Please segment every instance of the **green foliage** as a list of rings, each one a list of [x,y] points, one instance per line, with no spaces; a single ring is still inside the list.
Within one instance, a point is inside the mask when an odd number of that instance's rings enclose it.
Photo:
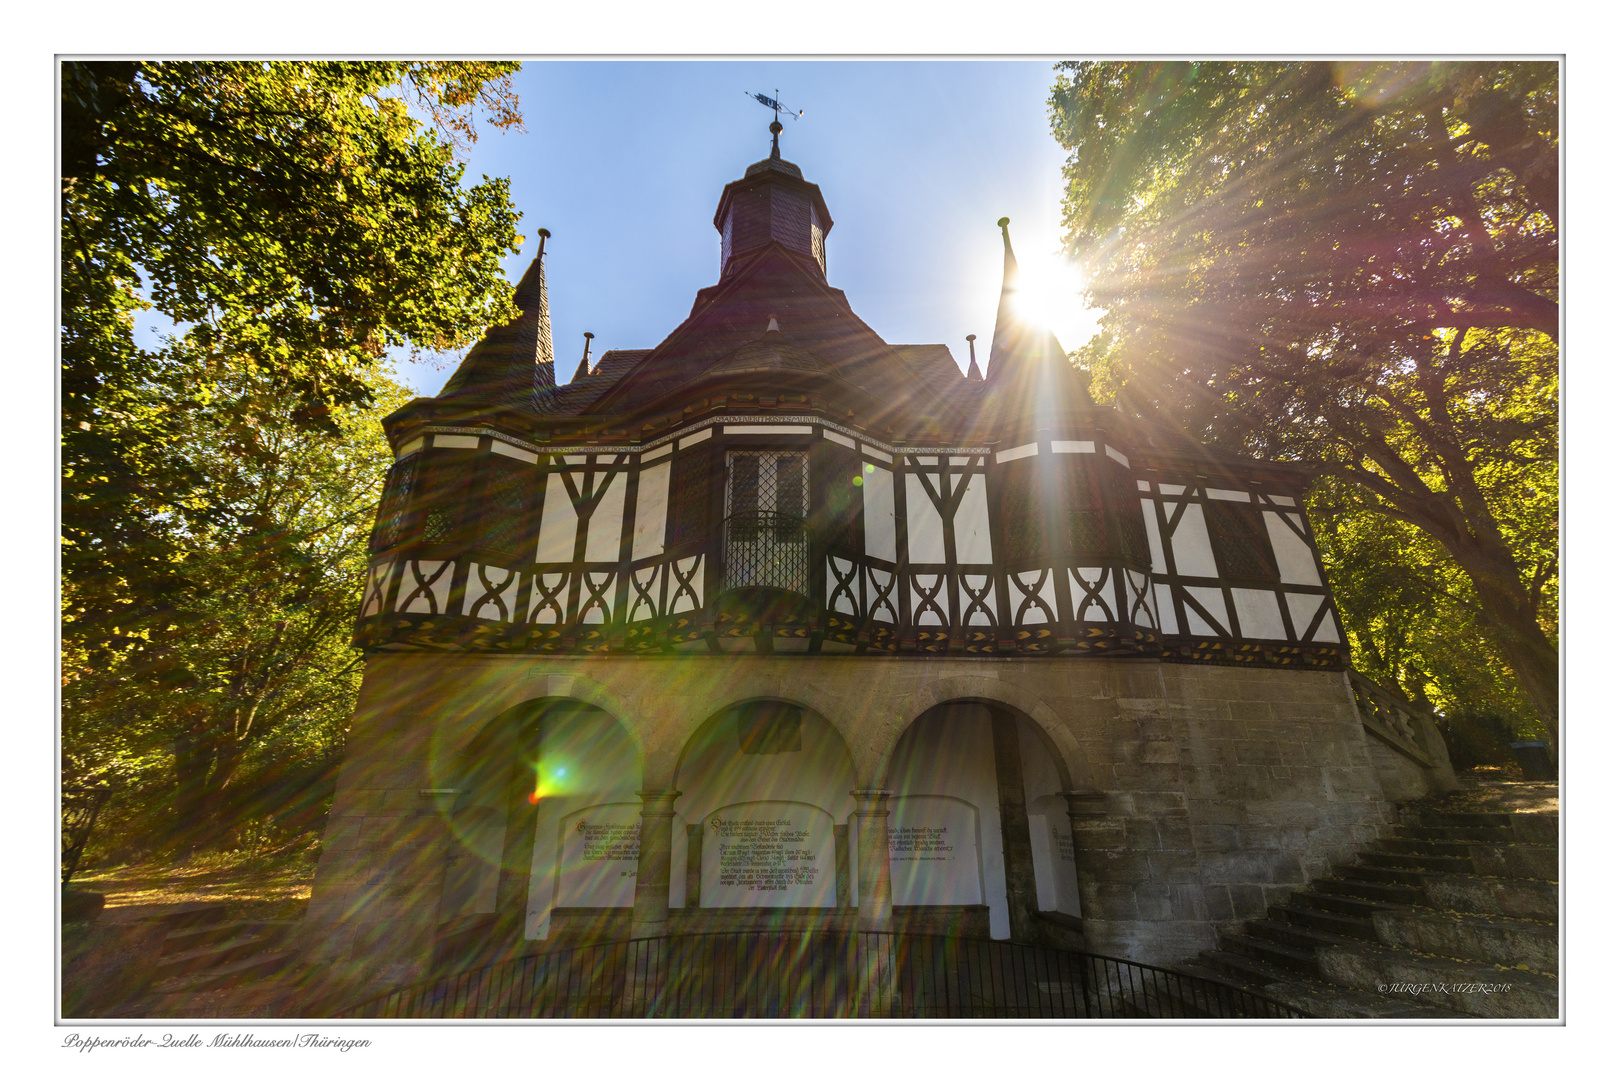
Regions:
[[[1052,94],[1054,131],[1071,153],[1065,209],[1071,249],[1089,269],[1093,304],[1107,309],[1103,332],[1085,353],[1099,393],[1126,408],[1238,452],[1308,463],[1325,479],[1313,502],[1358,662],[1379,678],[1439,702],[1490,701],[1555,727],[1557,714],[1557,65],[1550,63],[1227,63],[1065,63]]]
[[[456,152],[476,137],[479,118],[500,130],[520,125],[509,62],[67,62],[62,65],[63,778],[116,784],[106,834],[130,839],[159,820],[212,841],[231,829],[293,828],[320,798],[356,692],[359,660],[347,644],[370,518],[389,456],[377,419],[409,398],[379,367],[388,349],[455,349],[516,312],[499,262],[522,244],[504,178],[465,184]],[[145,310],[171,330],[152,348],[138,342],[135,319]]]
[[[504,179],[464,186],[452,141],[473,137],[472,115],[483,111],[498,128],[518,123],[509,77],[516,65],[488,63],[168,62],[65,62],[62,67],[62,234],[63,570],[73,585],[65,632],[94,650],[127,648],[145,620],[161,616],[175,587],[185,529],[231,516],[187,446],[203,415],[250,443],[246,426],[274,403],[290,402],[296,424],[336,434],[330,411],[370,402],[366,373],[390,347],[453,348],[514,313],[499,260],[521,243]],[[137,347],[134,317],[149,307],[175,327],[160,348]],[[450,142],[413,117],[412,102],[449,131]]]
[[[122,650],[96,650],[69,638],[64,645],[63,733],[65,774],[114,783],[118,793],[111,811],[142,836],[172,825],[193,839],[219,840],[245,826],[307,828],[317,818],[306,798],[326,790],[358,689],[360,656],[348,646],[358,584],[366,571],[368,531],[392,455],[378,423],[379,410],[399,407],[411,394],[381,376],[369,377],[377,407],[346,406],[329,414],[340,438],[299,426],[288,407],[245,423],[247,435],[202,417],[189,445],[191,459],[230,518],[194,523],[175,539],[178,560],[163,617],[143,621],[137,638]],[[74,599],[71,579],[63,587],[69,603]]]

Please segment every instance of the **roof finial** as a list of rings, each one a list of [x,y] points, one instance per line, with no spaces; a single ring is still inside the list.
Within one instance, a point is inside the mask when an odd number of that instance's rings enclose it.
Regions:
[[[573,377],[573,381],[578,381],[589,374],[589,360],[591,341],[595,336],[592,332],[587,331],[582,334],[585,340],[583,355],[578,368]]]
[[[977,364],[975,348],[976,334],[968,334],[966,338],[970,351],[970,365],[966,377],[974,381],[982,381],[983,377]]]

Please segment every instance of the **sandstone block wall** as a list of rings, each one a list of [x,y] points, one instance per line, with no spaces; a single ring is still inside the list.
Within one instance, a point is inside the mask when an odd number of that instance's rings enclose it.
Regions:
[[[1390,799],[1414,795],[1425,778],[1394,773],[1362,726],[1343,673],[1178,665],[1149,660],[862,657],[495,657],[476,655],[383,653],[371,656],[306,919],[306,939],[317,958],[362,967],[374,981],[397,982],[422,972],[431,947],[451,840],[435,789],[457,786],[458,754],[502,712],[536,697],[587,701],[619,719],[636,741],[644,789],[661,791],[672,785],[683,747],[708,717],[739,701],[776,697],[813,709],[841,733],[860,786],[883,787],[890,753],[908,726],[935,705],[957,700],[982,701],[1031,720],[1046,734],[1068,786],[1103,791],[1102,814],[1084,821],[1076,852],[1086,945],[1094,951],[1151,962],[1175,961],[1214,945],[1219,929],[1250,917],[1372,838],[1390,816]]]

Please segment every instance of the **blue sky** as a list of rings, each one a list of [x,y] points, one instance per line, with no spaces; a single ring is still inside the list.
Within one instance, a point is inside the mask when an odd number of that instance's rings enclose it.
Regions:
[[[711,221],[723,186],[768,153],[771,112],[746,95],[760,90],[805,113],[800,121],[784,120],[783,154],[821,187],[835,224],[828,238],[829,281],[846,292],[855,312],[891,343],[946,343],[965,369],[969,332],[988,342],[998,300],[1001,263],[997,218],[1008,215],[1021,266],[1031,278],[1057,266],[1063,152],[1050,134],[1045,108],[1053,70],[1048,61],[845,61],[527,61],[516,79],[527,133],[486,132],[468,154],[468,177],[508,175],[526,242],[505,266],[514,283],[535,254],[537,228],[549,227],[548,280],[559,379],[571,377],[587,330],[595,334],[592,357],[612,348],[652,348],[686,317],[696,292],[719,278],[719,239]],[[460,357],[450,355],[437,364],[399,364],[400,377],[422,394],[436,393]],[[1051,320],[1065,347],[1076,348],[1091,332],[1071,282],[1066,313]]]

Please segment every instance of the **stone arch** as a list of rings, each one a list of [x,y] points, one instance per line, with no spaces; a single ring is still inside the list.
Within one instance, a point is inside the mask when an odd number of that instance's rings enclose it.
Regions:
[[[633,799],[642,775],[642,743],[633,727],[603,704],[617,704],[610,695],[587,680],[552,677],[531,688],[562,692],[529,697],[501,709],[479,723],[438,730],[431,769],[449,836],[439,922],[445,933],[467,925],[487,933],[491,919],[505,922],[510,933],[531,936],[535,928],[532,889],[548,816],[567,812],[561,803],[591,801],[589,786],[603,783],[593,772],[609,777],[610,794]],[[560,748],[547,745],[556,734],[564,737],[561,749],[587,767],[571,779],[545,761]]]
[[[928,681],[908,698],[902,708],[903,715],[908,718],[882,750],[877,775],[886,776],[891,766],[893,753],[907,730],[920,718],[936,706],[953,702],[975,703],[1006,711],[1031,723],[1044,741],[1058,766],[1061,779],[1070,790],[1097,791],[1096,777],[1083,745],[1046,700],[1015,683],[991,676],[963,675]]]
[[[707,907],[834,908],[849,904],[848,826],[858,774],[845,735],[823,715],[796,699],[750,693],[713,712],[693,729],[682,748],[674,774],[676,822],[672,854],[675,864],[686,863],[686,904]],[[769,865],[762,854],[757,861],[751,853],[773,847],[788,852],[787,865]]]

